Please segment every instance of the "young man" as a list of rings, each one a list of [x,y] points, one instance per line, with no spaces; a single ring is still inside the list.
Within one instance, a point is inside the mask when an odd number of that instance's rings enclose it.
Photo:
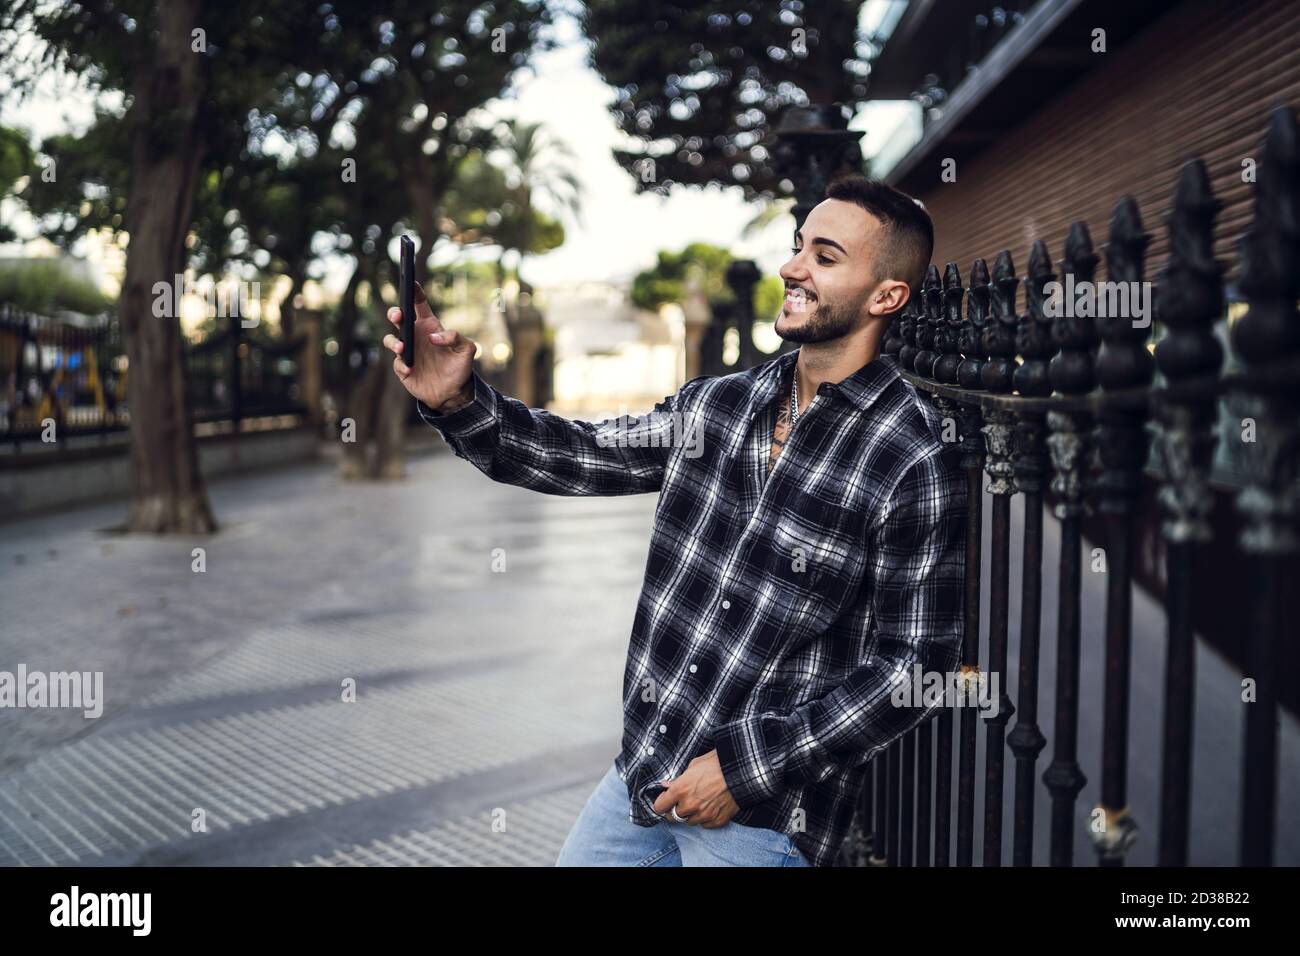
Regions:
[[[801,347],[754,368],[721,377],[697,377],[632,424],[573,422],[507,398],[471,371],[475,344],[441,326],[423,301],[418,307],[416,369],[407,370],[397,336],[385,336],[396,373],[455,453],[495,480],[555,495],[661,493],[624,676],[623,746],[567,837],[558,865],[830,865],[847,833],[869,760],[940,705],[896,706],[894,689],[913,680],[913,667],[945,675],[957,667],[962,630],[965,484],[937,415],[879,351],[887,324],[919,287],[933,251],[930,216],[914,200],[882,184],[853,176],[836,182],[809,215],[781,272],[788,292],[775,331]]]

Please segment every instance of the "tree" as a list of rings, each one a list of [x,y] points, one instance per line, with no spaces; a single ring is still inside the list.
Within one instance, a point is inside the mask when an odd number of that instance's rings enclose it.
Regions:
[[[32,150],[26,135],[18,130],[0,126],[0,195],[9,194],[14,188],[16,182],[23,177],[28,175],[32,167]],[[10,242],[16,237],[11,228],[0,221],[0,243]]]
[[[386,152],[376,167],[357,164],[354,185],[364,176],[385,175],[384,183],[405,189],[406,212],[399,222],[378,223],[386,240],[400,231],[414,232],[418,243],[418,261],[426,263],[445,227],[440,213],[461,162],[468,153],[491,143],[491,131],[475,120],[475,111],[503,92],[534,51],[543,47],[542,32],[551,15],[542,0],[503,0],[487,5],[478,0],[443,0],[435,5],[408,0],[391,0],[381,15],[369,7],[349,8],[339,13],[341,33],[349,45],[349,76],[358,69],[369,85],[354,124],[359,131],[354,144],[362,146],[367,136]],[[355,408],[358,423],[365,419],[379,446],[372,476],[393,478],[402,475],[402,434],[411,402],[400,382],[384,367],[372,367]],[[397,284],[396,264],[384,249],[384,260],[375,270],[375,278]],[[325,79],[336,84],[346,78],[336,72]]]
[[[693,285],[701,291],[711,306],[721,302],[733,302],[735,297],[725,279],[726,270],[732,260],[731,254],[723,248],[700,242],[688,244],[680,253],[664,251],[658,253],[656,266],[640,273],[633,280],[631,299],[638,307],[653,311],[666,303],[685,303]]]
[[[110,224],[130,235],[119,313],[127,353],[132,493],[127,528],[136,531],[209,532],[216,526],[198,464],[188,394],[184,379],[178,315],[155,316],[156,287],[184,271],[196,193],[211,158],[229,144],[243,143],[249,106],[281,79],[295,52],[310,48],[311,27],[321,22],[313,4],[293,1],[208,3],[203,0],[126,0],[62,5],[35,0],[13,0],[0,17],[0,28],[11,37],[29,31],[40,41],[35,58],[21,65],[12,44],[4,49],[7,66],[26,69],[27,89],[42,68],[61,68],[82,77],[102,91],[117,90],[125,95],[126,109],[96,135],[120,149],[108,155],[109,175],[125,179],[122,192],[96,190],[93,175],[82,183]]]
[[[655,0],[588,0],[582,22],[591,45],[591,64],[617,92],[611,110],[620,131],[640,142],[635,149],[614,149],[615,158],[634,178],[640,191],[665,190],[674,183],[739,185],[748,200],[792,195],[794,185],[782,179],[780,149],[770,135],[785,107],[857,103],[866,97],[867,58],[875,51],[856,30],[861,0],[737,0],[733,2],[665,3]]]
[[[335,171],[326,179],[286,184],[296,161],[314,156],[369,109],[372,134],[386,151],[387,188],[406,195],[406,216],[365,226],[367,241],[388,261],[384,240],[403,227],[418,233],[426,256],[438,235],[437,206],[470,128],[468,114],[499,93],[537,44],[548,15],[540,0],[500,0],[492,5],[462,0],[380,0],[373,4],[323,4],[300,0],[110,0],[64,5],[41,0],[13,0],[0,14],[1,56],[19,84],[31,88],[39,71],[59,66],[103,90],[124,93],[125,112],[102,114],[90,138],[113,148],[100,156],[104,169],[85,168],[69,182],[63,160],[78,158],[72,142],[51,143],[63,182],[36,206],[65,212],[52,231],[66,239],[102,224],[130,234],[125,279],[119,307],[128,356],[132,498],[127,528],[143,531],[210,531],[216,527],[197,462],[182,364],[178,316],[154,317],[155,285],[183,272],[192,255],[215,267],[248,242],[251,257],[275,249],[279,265],[298,283],[312,256],[319,204],[300,205],[315,185],[330,181],[340,197],[355,198]],[[407,406],[399,382],[390,382],[383,417],[388,462]],[[41,40],[37,55],[22,63],[14,37],[26,31]]]
[[[513,251],[518,254],[517,271],[521,269],[523,259],[527,254],[548,251],[545,232],[551,221],[535,212],[534,197],[543,196],[556,211],[566,210],[579,218],[581,213],[581,186],[571,170],[576,159],[568,146],[539,123],[526,123],[511,119],[502,124],[500,140],[494,152],[504,160],[504,201],[501,206],[501,220],[494,229],[503,254]]]

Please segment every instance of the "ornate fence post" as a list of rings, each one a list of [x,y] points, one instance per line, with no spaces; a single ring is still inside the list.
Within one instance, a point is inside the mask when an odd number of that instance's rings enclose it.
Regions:
[[[1055,411],[1048,413],[1049,445],[1053,473],[1052,488],[1056,498],[1054,512],[1062,526],[1058,594],[1057,664],[1052,760],[1042,778],[1052,797],[1050,863],[1053,867],[1072,866],[1075,803],[1086,781],[1077,757],[1080,634],[1081,524],[1084,507],[1084,475],[1090,417],[1081,412]],[[1092,349],[1096,339],[1091,309],[1077,310],[1066,305],[1052,318],[1053,337],[1060,349],[1049,365],[1049,380],[1055,392],[1064,397],[1086,395],[1094,384]],[[1075,220],[1070,227],[1060,268],[1061,278],[1091,284],[1098,260],[1085,222]]]
[[[961,669],[964,681],[976,679],[979,673],[979,650],[983,492],[982,478],[985,456],[982,411],[977,403],[961,404],[962,466],[966,470],[968,512],[965,544],[964,627]],[[959,367],[959,382],[973,391],[982,388],[983,334],[988,323],[990,296],[989,270],[982,258],[973,263],[967,301],[967,318],[960,335],[964,358]],[[961,713],[958,781],[957,866],[972,866],[973,860],[974,805],[977,739],[977,716],[973,708],[963,707]],[[936,861],[948,862],[946,807],[941,806],[943,825],[936,846]]]
[[[723,361],[723,352],[726,332],[735,313],[734,303],[725,301],[714,302],[711,311],[711,320],[702,337],[700,366],[702,374],[713,376],[725,375],[732,371]]]
[[[737,371],[750,368],[759,363],[759,352],[753,341],[754,311],[754,288],[762,274],[755,262],[748,259],[736,259],[726,268],[725,279],[735,297],[735,322],[740,338],[739,346],[740,354]]]
[[[1016,758],[1013,858],[1014,866],[1029,866],[1032,862],[1035,774],[1037,757],[1047,742],[1037,725],[1038,701],[1038,664],[1040,633],[1043,518],[1043,483],[1048,467],[1045,439],[1045,418],[1042,412],[1022,412],[1017,416],[1014,467],[1016,485],[1024,494],[1024,515],[1019,668],[1017,694],[1020,706],[1019,718],[1007,741]],[[1029,397],[1050,396],[1049,361],[1055,351],[1049,318],[1045,312],[1045,286],[1054,279],[1047,247],[1041,240],[1032,245],[1025,282],[1026,308],[1017,328],[1017,347],[1025,362],[1013,373],[1013,382],[1021,395]]]
[[[1168,647],[1166,667],[1158,861],[1161,866],[1187,865],[1191,771],[1195,645],[1192,616],[1196,546],[1211,539],[1210,516],[1214,502],[1209,483],[1217,405],[1213,385],[1188,392],[1179,386],[1217,376],[1224,353],[1211,328],[1223,311],[1222,267],[1214,258],[1213,227],[1218,205],[1212,194],[1206,168],[1200,160],[1190,160],[1181,169],[1170,215],[1166,218],[1170,247],[1169,261],[1159,275],[1156,296],[1157,315],[1169,332],[1156,348],[1155,358],[1166,384],[1157,397],[1160,426],[1156,433],[1156,447],[1163,474],[1159,497],[1166,515],[1162,528],[1167,550],[1166,616]]]
[[[1247,372],[1232,404],[1241,423],[1248,478],[1235,504],[1244,521],[1239,544],[1252,564],[1254,589],[1250,597],[1248,670],[1246,676],[1254,681],[1254,699],[1247,703],[1241,807],[1240,863],[1244,866],[1265,866],[1273,863],[1277,792],[1278,698],[1282,628],[1282,563],[1300,548],[1295,526],[1297,499],[1300,495],[1300,369],[1300,321],[1295,310],[1300,291],[1300,147],[1294,110],[1283,108],[1273,112],[1258,168],[1254,222],[1241,241],[1241,284],[1250,308],[1231,328],[1231,341]]]
[[[1102,866],[1119,866],[1136,836],[1136,825],[1127,808],[1128,704],[1130,684],[1131,606],[1133,534],[1132,516],[1141,492],[1141,476],[1147,453],[1145,400],[1137,409],[1106,405],[1099,414],[1095,441],[1101,468],[1097,484],[1099,512],[1104,516],[1106,529],[1106,675],[1104,691],[1102,797],[1093,814],[1101,813],[1099,822],[1089,827]],[[1155,362],[1145,345],[1151,320],[1149,312],[1135,320],[1133,308],[1115,310],[1100,308],[1102,344],[1096,362],[1096,374],[1103,394],[1150,385]],[[1109,303],[1142,301],[1144,254],[1151,237],[1143,229],[1137,206],[1131,196],[1124,196],[1115,208],[1106,249],[1109,281],[1129,290],[1127,298],[1108,295]]]
[[[959,341],[963,325],[962,310],[963,288],[957,263],[950,262],[945,265],[942,287],[942,312],[936,328],[936,345],[939,351],[933,367],[936,380],[950,384],[957,383],[957,369],[961,361]],[[948,866],[949,852],[953,715],[946,707],[935,719],[937,730],[934,788],[934,861],[936,865]],[[930,823],[931,807],[930,776],[931,734],[930,725],[928,721],[918,728],[918,761],[923,773],[918,778],[918,795],[917,864],[928,867],[931,859]],[[962,406],[956,401],[936,394],[932,401],[943,420],[943,440],[963,441]]]
[[[989,659],[985,679],[995,678],[1005,686],[1007,669],[1010,557],[1010,502],[1017,489],[1013,478],[1015,415],[1007,410],[986,410],[983,429],[987,450],[986,471],[990,478],[987,491],[993,496],[990,559]],[[982,367],[983,384],[992,393],[1009,393],[1016,368],[1015,352],[1016,302],[1017,279],[1009,250],[1002,250],[995,263],[992,298],[993,315],[985,334],[985,349],[991,357]],[[986,729],[983,865],[999,866],[1001,862],[1003,771],[1005,760],[1005,726],[1013,712],[1008,695],[1000,692],[998,711],[985,719]]]

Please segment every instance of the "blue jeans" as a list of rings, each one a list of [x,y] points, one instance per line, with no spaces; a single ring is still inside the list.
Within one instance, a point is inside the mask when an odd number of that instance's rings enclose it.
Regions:
[[[732,821],[719,828],[710,828],[673,821],[669,815],[652,827],[639,826],[629,819],[630,805],[627,787],[612,765],[598,784],[568,835],[557,860],[556,866],[810,866],[788,835],[776,830],[745,826]]]

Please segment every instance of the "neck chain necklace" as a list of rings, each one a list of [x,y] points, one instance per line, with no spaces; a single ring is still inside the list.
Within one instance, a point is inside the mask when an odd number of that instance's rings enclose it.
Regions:
[[[799,404],[797,374],[797,365],[793,368],[792,377],[791,410],[791,429],[793,430],[799,414]]]

